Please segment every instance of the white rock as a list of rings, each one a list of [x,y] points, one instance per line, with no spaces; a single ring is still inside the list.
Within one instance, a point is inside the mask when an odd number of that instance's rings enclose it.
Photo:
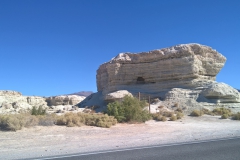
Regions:
[[[135,54],[133,53],[121,53],[110,61],[101,65],[97,71],[97,85],[98,91],[101,91],[106,94],[119,90],[127,90],[131,92],[151,92],[149,93],[160,92],[174,88],[198,87],[191,81],[196,79],[200,85],[209,80],[214,82],[216,76],[224,65],[226,60],[226,58],[215,50],[207,46],[196,44],[183,44],[168,48]]]
[[[105,96],[105,101],[114,101],[124,98],[126,96],[132,96],[130,97],[134,96],[129,92],[126,90],[121,90],[114,92],[110,93]]]
[[[238,91],[232,87],[224,83],[218,83],[214,82],[216,83],[212,83],[208,88],[203,90],[201,94],[205,97],[212,100],[216,102],[222,102],[235,103],[240,102],[239,95],[240,95]]]

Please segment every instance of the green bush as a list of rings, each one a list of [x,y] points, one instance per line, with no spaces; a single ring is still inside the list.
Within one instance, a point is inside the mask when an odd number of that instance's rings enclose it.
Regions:
[[[37,109],[34,105],[31,111],[31,114],[34,115],[45,115],[46,113],[46,109],[43,109],[42,105],[41,107],[40,105]]]
[[[122,101],[123,102],[117,102],[109,103],[107,109],[107,114],[116,118],[118,122],[144,122],[150,119],[151,117],[151,115],[147,112],[149,111],[144,110],[145,105],[146,107],[146,102],[144,101],[140,101],[136,98],[128,96],[125,96]]]
[[[190,115],[190,116],[194,116],[198,117],[203,115],[204,114],[203,111],[199,110],[193,110]]]

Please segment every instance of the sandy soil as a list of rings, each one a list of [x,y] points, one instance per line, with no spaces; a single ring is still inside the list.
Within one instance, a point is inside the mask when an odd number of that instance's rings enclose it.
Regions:
[[[212,139],[232,137],[240,136],[240,121],[226,120],[218,119],[221,117],[215,116],[209,116],[205,115],[201,117],[190,117],[186,116],[184,119],[173,122],[172,121],[164,122],[156,122],[152,120],[142,124],[118,124],[110,128],[101,128],[88,126],[78,127],[72,127],[72,128],[61,126],[42,127],[40,126],[32,128],[28,128],[15,132],[0,132],[0,159],[19,159],[50,156],[56,155],[78,153],[90,152],[104,150],[128,148],[135,147],[153,145],[160,145],[164,144],[185,142],[192,141],[198,141]]]

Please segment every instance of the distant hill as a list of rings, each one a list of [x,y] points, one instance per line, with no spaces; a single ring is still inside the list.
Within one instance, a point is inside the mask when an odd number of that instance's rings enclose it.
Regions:
[[[237,88],[238,92],[240,92],[239,88],[238,90]]]
[[[69,95],[74,95],[85,96],[86,97],[92,94],[94,92],[90,91],[81,91],[79,92],[72,93],[70,94],[66,94]]]

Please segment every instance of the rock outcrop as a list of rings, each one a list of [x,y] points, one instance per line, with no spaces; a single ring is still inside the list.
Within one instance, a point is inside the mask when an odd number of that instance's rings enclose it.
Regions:
[[[44,98],[46,97],[32,96],[24,96],[20,93],[21,92],[0,90],[0,114],[3,113],[15,113],[24,112],[30,110],[34,106],[37,108],[41,106],[42,107],[46,109],[50,112],[56,112],[60,111],[61,112],[65,110],[66,111],[79,110],[74,106],[77,104],[86,98],[87,97],[75,95],[70,95],[58,96],[50,97]]]
[[[173,47],[134,54],[136,53],[121,53],[108,62],[101,65],[97,71],[97,84],[98,94],[101,94],[101,99],[106,100],[111,93],[121,90],[126,90],[134,95],[136,95],[139,91],[142,94],[149,95],[153,98],[158,98],[164,101],[165,105],[170,108],[173,103],[179,102],[180,106],[184,106],[190,111],[196,108],[201,108],[206,106],[215,107],[220,104],[228,107],[233,106],[240,109],[239,94],[237,90],[224,83],[218,83],[215,81],[216,77],[226,62],[226,58],[218,52],[210,47],[199,44],[182,44]],[[83,102],[80,106],[84,106]],[[90,103],[85,101],[85,104]]]
[[[105,94],[119,90],[127,90],[133,92],[137,92],[158,93],[173,88],[177,88],[181,87],[186,88],[190,88],[197,87],[197,85],[202,86],[201,81],[215,81],[216,76],[224,65],[226,60],[226,58],[215,50],[209,47],[198,44],[185,44],[183,45],[179,45],[168,48],[135,54],[131,53],[121,53],[110,61],[101,65],[97,71],[97,85],[98,91],[102,91]],[[197,82],[193,82],[194,79],[199,81]]]
[[[82,91],[73,93],[69,94],[66,95],[76,95],[86,97],[92,94],[94,92],[90,91]]]
[[[12,91],[0,91],[0,113],[16,113],[22,111],[30,109],[34,106],[37,107],[42,106],[43,108],[47,108],[47,103],[45,102],[45,98],[36,96],[23,96],[20,92]]]
[[[46,98],[46,100],[48,104],[48,106],[66,105],[75,105],[79,103],[87,97],[75,95],[64,95],[62,96],[58,96],[50,97]]]

